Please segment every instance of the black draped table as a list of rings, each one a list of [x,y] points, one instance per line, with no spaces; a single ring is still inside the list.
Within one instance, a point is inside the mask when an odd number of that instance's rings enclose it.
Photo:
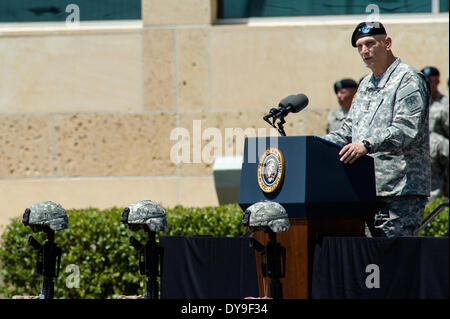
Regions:
[[[344,299],[437,299],[449,297],[449,237],[408,237],[386,238],[336,237],[325,237],[321,245],[317,245],[315,249],[314,262],[312,278],[312,299],[327,299],[331,298]]]
[[[232,299],[258,295],[256,266],[254,250],[249,247],[249,238],[212,237],[208,236],[160,236],[160,245],[164,248],[163,271],[161,278],[161,299]]]
[[[432,299],[449,298],[449,244],[448,237],[433,238],[424,237],[373,238],[355,237],[324,237],[321,243],[316,246],[315,250],[310,299],[391,299],[428,298]],[[254,250],[249,248],[249,238],[229,238],[201,236],[160,236],[160,244],[164,248],[163,269],[161,280],[161,299],[200,299],[243,298],[249,296],[258,296],[257,278],[255,256]]]

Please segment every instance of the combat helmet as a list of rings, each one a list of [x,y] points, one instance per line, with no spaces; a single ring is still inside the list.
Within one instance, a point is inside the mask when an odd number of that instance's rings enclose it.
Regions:
[[[248,227],[253,230],[262,229],[267,227],[274,232],[284,232],[288,230],[290,225],[287,212],[282,205],[276,202],[266,201],[262,201],[254,204],[247,208],[242,221],[243,225]]]
[[[45,201],[43,202],[35,203],[25,210],[22,221],[25,226],[30,226],[33,232],[47,231],[50,230],[57,231],[62,230],[68,228],[69,224],[68,218],[65,210],[60,204],[50,201]]]
[[[142,229],[152,231],[163,231],[167,226],[166,214],[164,209],[158,204],[150,200],[144,200],[142,201],[136,202],[130,205],[125,208],[122,214],[121,223],[128,224],[129,230],[136,231]]]

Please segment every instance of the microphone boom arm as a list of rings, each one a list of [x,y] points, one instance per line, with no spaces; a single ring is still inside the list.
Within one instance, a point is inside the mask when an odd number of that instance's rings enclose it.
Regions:
[[[284,119],[284,117],[281,117],[279,122],[278,123],[278,127],[277,129],[281,136],[286,136],[286,134],[284,130],[283,124],[287,123],[286,122]]]

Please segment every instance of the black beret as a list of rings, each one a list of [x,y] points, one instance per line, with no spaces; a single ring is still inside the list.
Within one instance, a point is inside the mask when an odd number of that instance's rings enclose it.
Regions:
[[[361,38],[368,36],[372,36],[380,34],[387,34],[385,29],[381,22],[360,22],[362,23],[358,24],[353,33],[351,39],[351,43],[353,47],[356,47],[356,41]]]
[[[433,76],[439,76],[440,74],[439,70],[436,68],[432,66],[428,66],[421,70],[421,71],[426,77]]]
[[[350,79],[344,79],[334,83],[334,89],[336,94],[337,92],[337,91],[343,88],[358,88],[358,85],[354,80]]]

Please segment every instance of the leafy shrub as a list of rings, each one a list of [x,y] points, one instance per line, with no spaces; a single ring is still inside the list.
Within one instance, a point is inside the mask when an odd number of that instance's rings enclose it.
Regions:
[[[243,213],[240,207],[236,204],[230,204],[217,207],[193,208],[184,208],[181,206],[177,206],[167,212],[168,229],[161,235],[168,235],[172,236],[179,235],[208,235],[216,237],[238,237],[244,234],[246,229],[242,224]]]
[[[141,242],[146,242],[146,232],[131,232],[120,220],[123,209],[115,208],[104,210],[90,208],[82,210],[68,210],[69,228],[55,234],[55,241],[62,251],[60,274],[55,283],[55,298],[113,298],[123,294],[127,295],[142,294],[145,280],[139,273],[138,264],[138,252],[128,246],[129,238],[132,235]],[[28,244],[28,237],[32,235],[43,244],[45,240],[45,233],[32,233],[30,228],[24,226],[19,218],[15,218],[5,229],[0,239],[0,273],[4,283],[0,288],[0,294],[7,298],[17,295],[36,295],[40,292],[41,278],[36,272],[36,253]],[[196,208],[185,208],[178,206],[167,210],[168,229],[160,235],[182,236],[191,235],[209,235],[217,237],[239,237],[247,230],[241,225],[242,211],[237,204],[216,207]],[[449,213],[448,208],[421,231],[420,236],[449,236]],[[64,284],[74,272],[65,272],[67,266],[72,264],[77,265],[80,271],[80,287],[70,289]],[[428,202],[425,211],[425,218],[441,203],[449,198],[441,198]]]
[[[419,236],[429,236],[436,237],[445,236],[449,236],[449,208],[445,208],[444,210],[440,212],[438,216],[437,216],[429,223],[425,227],[419,234]],[[450,201],[447,197],[442,197],[437,199],[431,200],[426,206],[424,213],[424,219],[433,212],[433,210],[437,208],[441,203]]]
[[[127,295],[142,294],[144,287],[145,278],[139,274],[138,264],[139,253],[128,245],[130,235],[144,243],[148,240],[144,231],[133,232],[120,222],[122,209],[114,208],[103,211],[93,208],[83,210],[68,210],[69,228],[55,233],[55,242],[62,250],[61,265],[59,277],[55,281],[55,298],[113,298],[122,294]],[[0,287],[0,293],[9,298],[15,295],[39,295],[41,288],[41,277],[36,272],[37,253],[28,244],[28,236],[33,235],[42,245],[45,241],[46,237],[45,233],[32,233],[30,228],[23,225],[20,218],[14,218],[1,235],[0,257],[1,273],[4,285]],[[233,237],[242,235],[246,229],[241,225],[242,211],[237,204],[216,207],[196,208],[185,208],[178,206],[172,209],[166,209],[168,223],[168,227],[162,235],[197,235],[226,236]],[[70,264],[78,265],[80,282],[79,288],[68,289],[65,283],[75,275],[73,271],[64,272]]]

